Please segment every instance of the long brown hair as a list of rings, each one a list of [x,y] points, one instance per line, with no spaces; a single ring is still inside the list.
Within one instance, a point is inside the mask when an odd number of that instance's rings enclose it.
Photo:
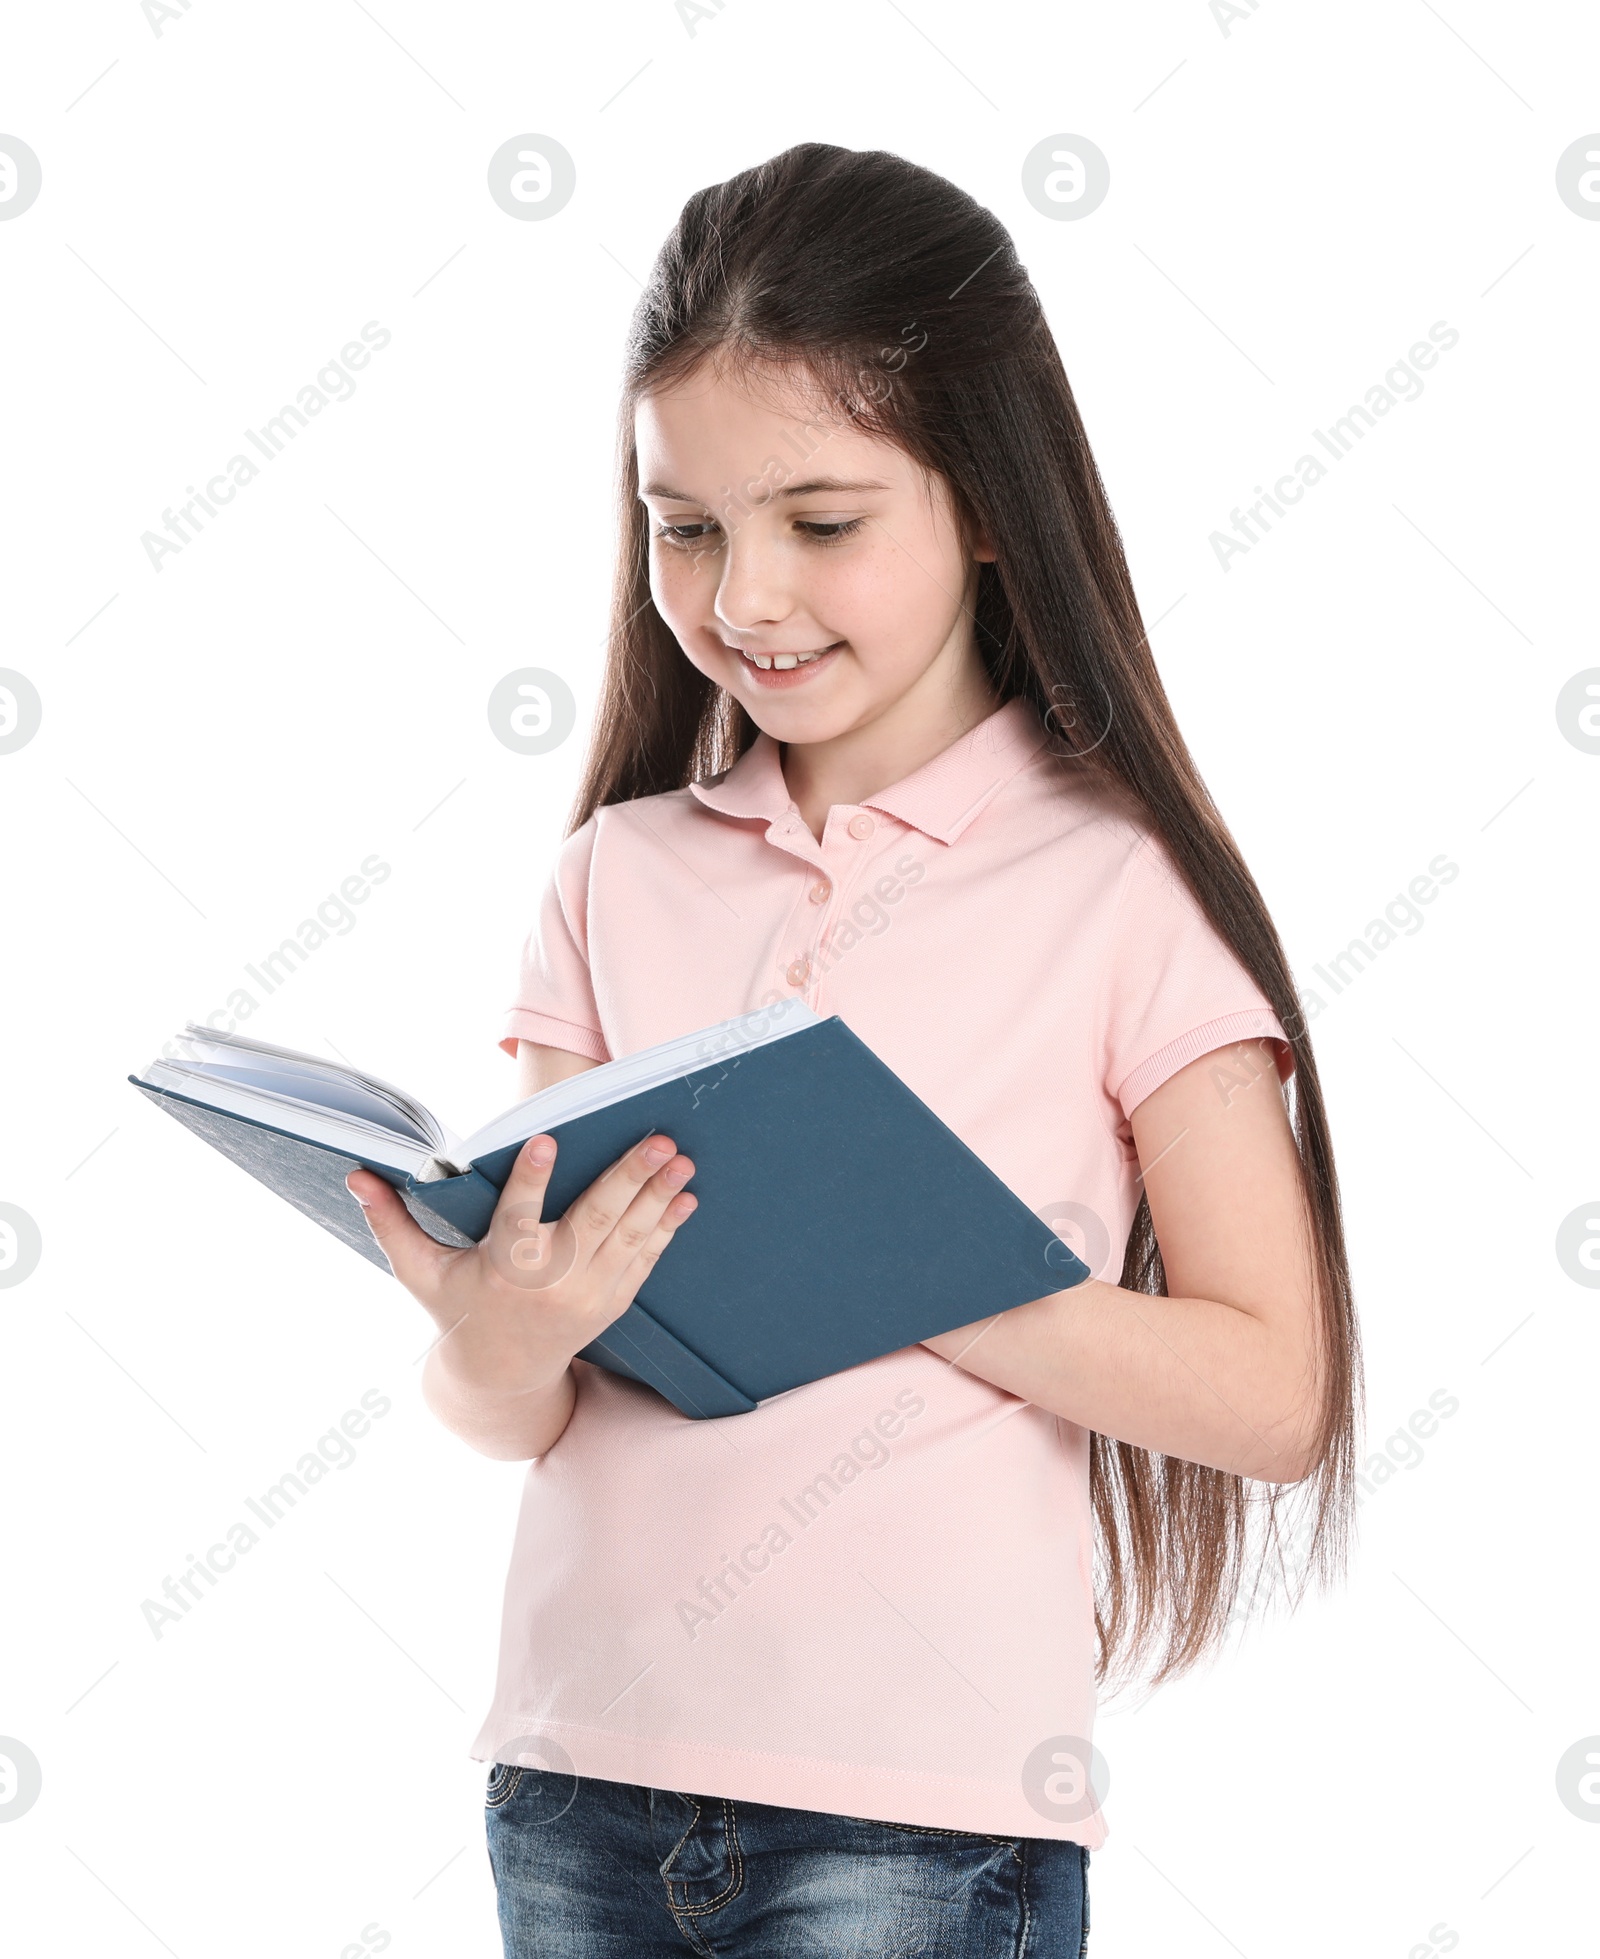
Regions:
[[[1151,655],[1118,530],[1042,306],[1003,224],[949,181],[888,153],[806,143],[691,197],[659,255],[632,322],[619,431],[619,549],[609,652],[597,721],[568,834],[604,805],[681,788],[731,765],[758,733],[742,704],[691,665],[649,597],[649,519],[640,502],[631,423],[639,395],[683,377],[709,356],[804,379],[828,419],[889,439],[948,484],[969,540],[983,532],[997,555],[981,565],[974,615],[977,648],[1000,699],[1025,695],[1048,725],[1052,751],[1085,773],[1162,841],[1210,921],[1268,998],[1290,1038],[1296,1065],[1288,1096],[1316,1277],[1322,1363],[1315,1471],[1298,1485],[1263,1484],[1096,1434],[1090,1438],[1100,1679],[1132,1672],[1154,1653],[1150,1685],[1180,1673],[1221,1644],[1247,1568],[1284,1578],[1292,1596],[1343,1571],[1348,1548],[1361,1365],[1333,1156],[1318,1072],[1286,958],[1265,904],[1182,739]],[[1158,1296],[1167,1286],[1147,1200],[1141,1199],[1127,1245],[1121,1286]],[[1288,1572],[1281,1505],[1296,1511],[1300,1570]]]

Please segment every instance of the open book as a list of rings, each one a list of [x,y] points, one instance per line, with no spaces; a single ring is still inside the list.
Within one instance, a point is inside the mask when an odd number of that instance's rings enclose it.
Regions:
[[[135,1084],[167,1089],[248,1120],[272,1124],[281,1117],[294,1134],[324,1146],[372,1156],[421,1182],[461,1175],[481,1157],[642,1091],[682,1077],[821,1021],[801,1000],[791,999],[583,1072],[520,1102],[462,1140],[407,1093],[354,1067],[188,1023],[180,1042],[183,1060],[155,1059]]]
[[[520,1146],[535,1133],[553,1134],[559,1149],[546,1192],[546,1219],[556,1218],[607,1167],[648,1134],[662,1132],[696,1163],[688,1187],[700,1200],[627,1309],[580,1357],[657,1390],[691,1417],[748,1412],[763,1399],[1082,1281],[1088,1269],[844,1023],[789,999],[590,1069],[522,1101],[462,1139],[408,1093],[348,1065],[189,1024],[176,1059],[157,1059],[131,1081],[149,1099],[382,1270],[390,1269],[343,1178],[360,1166],[392,1183],[419,1224],[440,1242],[466,1248],[483,1238]]]

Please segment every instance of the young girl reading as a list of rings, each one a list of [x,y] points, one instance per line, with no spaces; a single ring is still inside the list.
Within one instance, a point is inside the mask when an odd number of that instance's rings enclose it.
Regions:
[[[692,1164],[666,1135],[645,1139],[554,1221],[541,1213],[554,1139],[528,1142],[481,1247],[448,1251],[422,1234],[382,1179],[350,1178],[395,1272],[441,1329],[423,1383],[436,1416],[482,1454],[530,1463],[507,1585],[497,1695],[472,1752],[488,1764],[488,1841],[508,1955],[1070,1955],[1086,1950],[1088,1855],[1103,1842],[1107,1766],[1092,1741],[1096,1685],[1150,1662],[1160,1682],[1216,1648],[1245,1575],[1279,1548],[1280,1503],[1307,1505],[1310,1544],[1291,1588],[1340,1568],[1348,1526],[1359,1356],[1324,1104],[1286,959],[1262,898],[1184,746],[1150,654],[1116,527],[1040,303],[1001,223],[948,182],[891,155],[808,143],[689,199],[640,302],[629,351],[622,436],[622,546],[604,691],[574,818],[527,941],[503,1041],[526,1095],[593,1065],[783,998],[841,1017],[1091,1268],[1086,1282],[716,1420],[690,1421],[649,1388],[575,1359],[693,1224]],[[768,1168],[776,1201],[821,1174],[801,1133]]]

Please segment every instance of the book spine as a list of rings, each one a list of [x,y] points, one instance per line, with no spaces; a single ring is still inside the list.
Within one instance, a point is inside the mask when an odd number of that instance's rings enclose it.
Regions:
[[[690,1419],[709,1419],[753,1411],[757,1403],[704,1361],[636,1301],[594,1341],[580,1351],[581,1359],[654,1388]]]

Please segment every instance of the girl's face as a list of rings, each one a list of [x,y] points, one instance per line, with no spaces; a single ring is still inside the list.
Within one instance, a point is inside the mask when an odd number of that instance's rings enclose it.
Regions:
[[[905,700],[937,714],[936,697],[986,692],[970,623],[979,558],[993,558],[986,547],[971,552],[960,535],[948,486],[893,445],[817,410],[815,394],[767,377],[758,389],[709,360],[680,384],[641,399],[634,418],[640,494],[649,514],[651,597],[693,665],[741,700],[758,726],[779,741],[820,742],[864,726]]]

